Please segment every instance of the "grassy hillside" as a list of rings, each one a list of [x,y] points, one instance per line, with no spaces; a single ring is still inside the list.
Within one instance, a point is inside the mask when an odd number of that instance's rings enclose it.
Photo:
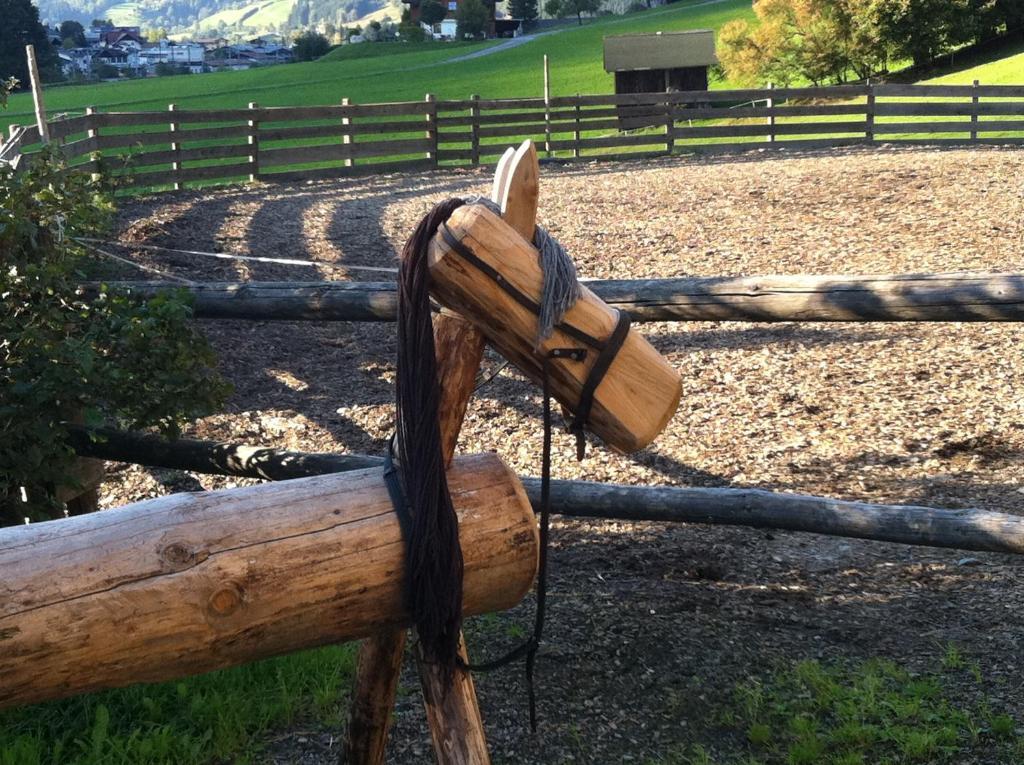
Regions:
[[[1010,46],[1005,46],[995,51],[967,59],[951,73],[930,79],[925,82],[939,84],[970,84],[975,80],[987,85],[1008,84],[1024,84],[1024,41]]]
[[[266,29],[286,23],[296,0],[262,0],[239,8],[224,10],[203,19],[200,25],[203,29],[215,29],[222,20],[226,26],[232,27],[239,24],[256,29]]]
[[[700,0],[618,17],[600,19],[578,27],[539,37],[517,47],[469,61],[444,63],[472,48],[447,44],[418,46],[409,53],[394,55],[407,45],[364,45],[320,62],[270,67],[263,69],[48,89],[46,96],[48,112],[79,111],[87,106],[126,110],[165,109],[171,101],[183,108],[243,107],[252,100],[266,106],[338,103],[344,96],[362,102],[422,99],[428,91],[442,98],[464,98],[476,92],[486,98],[539,96],[542,91],[542,56],[547,53],[551,60],[553,92],[558,95],[611,92],[613,80],[602,69],[602,40],[605,35],[635,32],[719,27],[732,18],[752,15],[750,0]],[[8,112],[0,117],[0,124],[31,122],[31,97],[25,93],[12,98]]]

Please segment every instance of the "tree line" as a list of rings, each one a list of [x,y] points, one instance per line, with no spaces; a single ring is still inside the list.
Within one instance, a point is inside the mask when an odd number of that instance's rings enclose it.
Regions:
[[[744,20],[730,21],[719,32],[718,55],[726,76],[742,86],[771,82],[783,86],[807,81],[815,85],[841,83],[889,71],[892,66],[909,62],[916,67],[926,67],[942,55],[965,46],[985,42],[1002,35],[1021,35],[1024,30],[1024,0],[756,0],[752,6],[758,21],[754,25]]]

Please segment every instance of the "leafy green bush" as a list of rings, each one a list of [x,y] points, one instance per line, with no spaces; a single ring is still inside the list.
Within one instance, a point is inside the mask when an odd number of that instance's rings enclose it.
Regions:
[[[63,509],[55,497],[58,487],[73,485],[73,454],[62,422],[80,419],[88,424],[111,423],[138,428],[154,426],[169,435],[177,435],[184,420],[214,411],[228,390],[213,370],[214,357],[207,343],[189,323],[191,310],[186,296],[177,292],[142,302],[103,286],[90,295],[79,287],[88,258],[71,236],[100,231],[109,221],[113,206],[102,187],[87,175],[70,170],[56,152],[44,151],[22,173],[0,167],[0,431],[5,436],[0,455],[0,524],[58,517]]]

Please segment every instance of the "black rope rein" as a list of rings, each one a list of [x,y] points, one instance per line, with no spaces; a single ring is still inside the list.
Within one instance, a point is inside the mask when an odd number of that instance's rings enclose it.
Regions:
[[[570,428],[577,438],[577,459],[584,458],[584,430],[591,413],[595,393],[629,332],[629,316],[622,311],[608,340],[599,340],[556,317],[554,328],[587,347],[553,348],[542,355],[543,441],[541,481],[540,546],[533,633],[524,642],[493,661],[466,664],[458,654],[461,613],[463,562],[458,536],[458,524],[445,479],[438,418],[440,396],[429,297],[428,246],[438,230],[451,249],[539,318],[543,307],[513,285],[451,233],[444,221],[466,201],[452,198],[435,206],[420,223],[404,248],[399,273],[397,395],[397,433],[385,467],[385,479],[401,525],[407,551],[406,598],[427,658],[445,669],[449,686],[455,668],[484,672],[496,670],[524,657],[531,727],[537,729],[534,670],[543,632],[546,608],[550,514],[550,472],[552,437],[550,366],[555,359],[583,362],[591,351],[597,354],[583,385]]]

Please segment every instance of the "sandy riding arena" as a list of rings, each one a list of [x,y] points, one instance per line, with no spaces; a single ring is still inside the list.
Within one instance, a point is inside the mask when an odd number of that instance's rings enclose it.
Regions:
[[[987,697],[1020,720],[1024,672],[1019,663],[1024,574],[1021,559],[744,528],[555,520],[547,637],[538,661],[541,730],[530,735],[520,668],[479,676],[477,684],[494,760],[501,763],[652,762],[696,741],[714,750],[733,751],[717,708],[739,682],[771,672],[779,661],[890,658],[911,669],[932,667],[951,643],[985,671]],[[645,485],[751,487],[876,502],[1018,512],[1024,505],[1024,337],[1014,324],[767,324],[679,322],[638,327],[683,375],[683,399],[676,416],[652,447],[625,458],[597,445],[577,464],[571,435],[556,433],[554,476]],[[1020,271],[1024,249],[1024,153],[1007,150],[876,149],[543,167],[539,219],[569,249],[583,278]],[[488,171],[441,171],[430,174],[162,195],[124,204],[115,234],[124,243],[315,261],[315,268],[136,250],[133,258],[179,276],[206,281],[388,280],[392,275],[363,268],[393,268],[402,243],[428,208],[444,198],[489,193]],[[394,324],[205,321],[223,372],[236,388],[227,413],[198,422],[190,436],[308,451],[381,454],[394,425]],[[519,474],[538,475],[541,451],[540,390],[507,368],[473,398],[459,446],[462,452],[497,451]],[[166,493],[238,485],[238,480],[111,464],[102,504],[114,506]],[[401,693],[389,757],[400,763],[428,762],[432,751],[412,670]],[[470,620],[466,633],[474,656],[496,655],[530,625],[532,596],[511,613]],[[267,762],[334,763],[338,731],[301,728],[274,737]],[[997,762],[980,750],[976,762]]]

